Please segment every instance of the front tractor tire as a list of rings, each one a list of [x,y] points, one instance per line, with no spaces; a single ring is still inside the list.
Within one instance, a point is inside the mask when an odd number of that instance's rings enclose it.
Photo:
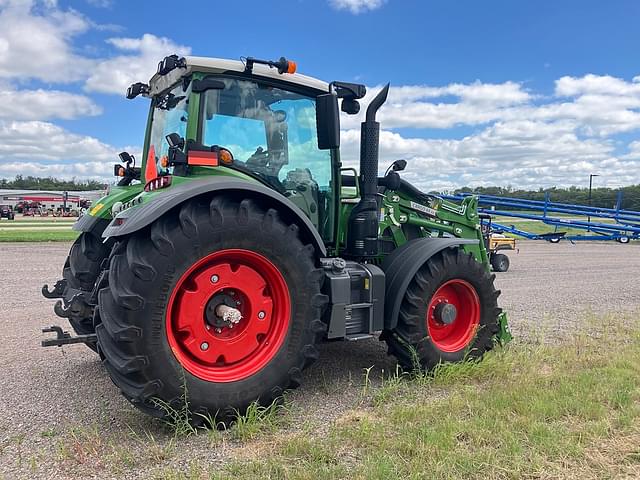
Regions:
[[[484,265],[459,249],[454,250],[446,249],[428,260],[417,272],[407,288],[401,306],[396,328],[384,335],[390,351],[398,360],[401,366],[407,370],[423,369],[430,370],[439,364],[479,358],[493,348],[499,329],[499,317],[501,310],[496,303],[500,292],[493,285],[494,275],[489,274]]]
[[[302,370],[315,361],[319,355],[315,345],[327,328],[320,318],[328,299],[320,293],[323,271],[315,266],[315,248],[302,242],[296,225],[284,222],[274,209],[264,210],[248,199],[216,198],[192,200],[154,222],[151,227],[122,240],[114,249],[110,260],[108,286],[99,292],[99,317],[96,329],[103,362],[113,381],[127,399],[144,412],[159,417],[170,417],[172,408],[183,409],[186,400],[194,424],[202,423],[207,415],[227,424],[254,401],[267,406],[280,397],[285,389],[299,387]]]

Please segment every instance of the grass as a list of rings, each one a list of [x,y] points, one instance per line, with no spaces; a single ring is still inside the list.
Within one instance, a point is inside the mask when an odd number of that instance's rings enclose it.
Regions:
[[[214,415],[209,414],[205,415],[198,413],[192,414],[189,408],[189,397],[186,382],[183,381],[182,393],[179,401],[172,405],[158,398],[153,399],[154,404],[164,412],[165,417],[162,421],[172,434],[174,438],[182,438],[206,432],[214,442],[218,439],[217,431],[224,430],[232,426],[231,435],[235,440],[246,441],[256,438],[259,434],[274,430],[279,426],[283,425],[283,420],[289,411],[284,399],[276,399],[270,405],[262,406],[256,401],[251,403],[242,414],[237,410],[237,415],[230,426],[217,420]]]
[[[141,434],[131,431],[123,438],[104,433],[103,428],[96,423],[74,428],[66,432],[55,440],[56,449],[52,458],[36,458],[30,470],[34,478],[38,476],[39,468],[44,464],[54,462],[60,471],[76,476],[78,471],[109,471],[115,478],[124,478],[127,471],[136,470],[143,470],[160,464],[173,458],[176,454],[176,444],[175,439],[158,439],[151,433],[145,431]]]
[[[494,222],[507,226],[513,226],[518,229],[528,232],[536,234],[552,233],[556,231],[561,232],[566,232],[566,236],[579,235],[596,235],[595,233],[582,229],[565,227],[561,225],[556,228],[555,226],[546,224],[540,221],[514,219],[513,217],[495,217]],[[615,223],[613,220],[592,218],[592,222],[605,223]],[[514,234],[506,233],[506,235],[520,238]],[[586,218],[581,218],[582,221],[586,221]],[[574,218],[576,217],[568,216]]]
[[[49,223],[41,222],[18,222],[16,223],[0,223],[0,230],[27,229],[35,230],[52,229],[50,230],[59,229],[57,230],[66,228],[71,229],[73,222],[61,222],[57,223],[47,222]]]
[[[0,220],[0,242],[41,242],[64,241],[72,241],[77,238],[78,232],[73,231],[71,228],[76,219],[50,217],[38,218],[28,217],[13,221]]]
[[[276,434],[260,437],[260,455],[230,463],[221,470],[210,471],[200,466],[193,476],[173,477],[177,472],[167,471],[167,478],[207,478],[394,479],[433,478],[437,479],[602,478],[638,478],[640,474],[640,321],[632,327],[618,327],[615,332],[601,332],[596,336],[578,335],[563,345],[521,344],[489,354],[484,361],[442,366],[430,375],[409,375],[396,371],[386,376],[379,387],[371,387],[369,372],[365,372],[363,394],[371,399],[339,418],[323,436],[309,436],[307,432],[281,437]]]
[[[539,221],[530,221],[510,222],[509,219],[499,220],[496,219],[496,222],[507,226],[513,225],[515,228],[529,232],[538,234],[549,233],[556,231],[555,227]],[[567,232],[567,235],[589,235],[594,233],[588,232],[584,229],[568,228],[562,226],[558,226],[557,231],[562,232]]]
[[[53,230],[29,230],[21,228],[15,228],[17,229],[5,230],[0,230],[0,242],[46,242],[69,241],[73,241],[78,237],[79,233],[70,229],[66,230],[59,229]]]

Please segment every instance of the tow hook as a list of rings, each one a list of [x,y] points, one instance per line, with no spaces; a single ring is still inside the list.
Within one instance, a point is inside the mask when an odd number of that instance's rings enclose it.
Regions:
[[[78,316],[90,316],[93,310],[91,305],[87,301],[84,292],[78,292],[72,297],[68,303],[64,303],[59,299],[54,306],[54,312],[59,316],[63,318],[69,318],[73,315]]]
[[[52,290],[49,289],[47,284],[43,285],[42,290],[42,295],[47,298],[51,299],[58,298],[63,298],[65,289],[66,289],[67,283],[66,279],[62,279],[57,281]]]

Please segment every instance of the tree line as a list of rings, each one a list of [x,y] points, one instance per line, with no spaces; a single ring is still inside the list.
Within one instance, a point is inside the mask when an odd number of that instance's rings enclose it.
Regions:
[[[455,190],[454,193],[472,193],[505,197],[514,197],[524,199],[544,201],[546,193],[550,193],[550,200],[554,202],[587,205],[606,208],[615,208],[618,192],[622,191],[622,200],[621,209],[640,211],[640,184],[613,189],[604,187],[592,188],[591,203],[589,199],[589,189],[574,187],[562,188],[554,187],[545,189],[531,190],[516,189],[509,187],[479,187],[475,188],[465,187]]]
[[[106,184],[102,182],[94,180],[79,180],[75,178],[68,180],[64,180],[51,177],[38,177],[17,175],[14,180],[4,179],[0,179],[0,189],[33,190],[77,191],[82,191],[101,190],[106,188]]]

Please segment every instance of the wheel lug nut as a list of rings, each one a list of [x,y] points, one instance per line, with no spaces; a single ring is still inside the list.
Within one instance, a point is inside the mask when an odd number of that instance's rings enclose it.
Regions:
[[[206,342],[202,342],[204,343],[201,343],[200,347],[202,351],[206,351],[209,347],[209,344]]]
[[[216,274],[212,275],[210,280],[211,280],[212,283],[216,283],[220,280],[219,279],[218,275],[214,275]]]
[[[258,314],[258,318],[260,319],[264,319],[266,315],[264,311],[260,311]]]
[[[221,331],[221,328],[216,328],[216,333],[221,333],[222,329]]]

